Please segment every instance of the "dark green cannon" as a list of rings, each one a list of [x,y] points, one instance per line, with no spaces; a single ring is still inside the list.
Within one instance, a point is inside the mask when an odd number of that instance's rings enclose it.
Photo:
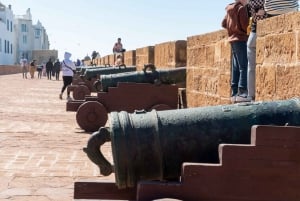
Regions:
[[[127,67],[124,65],[125,66],[115,67],[98,68],[86,69],[85,72],[80,76],[84,79],[89,80],[93,78],[97,78],[99,79],[101,74],[101,76],[111,74],[122,73],[136,71],[136,67],[134,66]]]
[[[113,172],[115,173],[116,185],[120,188],[134,187],[139,180],[178,180],[180,176],[182,162],[210,163],[219,163],[218,152],[218,147],[220,143],[239,144],[250,144],[251,127],[254,125],[300,126],[300,99],[285,100],[271,102],[258,102],[228,105],[212,106],[175,110],[157,111],[153,110],[147,113],[140,111],[134,113],[120,112],[112,112],[108,128],[102,127],[90,137],[87,146],[84,150],[92,161],[99,166],[101,174],[108,175]],[[111,141],[114,165],[111,165],[104,157],[100,151],[100,147],[107,141]]]
[[[123,82],[141,83],[170,84],[177,84],[184,83],[185,85],[186,77],[186,67],[179,67],[172,69],[164,69],[156,70],[154,66],[152,65],[145,65],[145,67],[143,71],[139,71],[124,73],[113,74],[107,75],[101,75],[101,78],[95,84],[95,86],[98,90],[107,91],[109,87],[116,87],[118,83]]]

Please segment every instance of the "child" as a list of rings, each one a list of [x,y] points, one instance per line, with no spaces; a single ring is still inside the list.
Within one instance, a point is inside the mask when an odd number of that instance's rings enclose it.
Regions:
[[[115,65],[117,67],[118,67],[123,65],[123,59],[121,54],[118,54],[116,58]]]
[[[226,15],[222,22],[222,27],[227,29],[228,35],[228,40],[231,45],[232,56],[231,79],[231,89],[232,91],[231,96],[231,100],[233,103],[236,102],[236,96],[247,96],[247,68],[248,64],[247,53],[247,41],[248,37],[247,32],[247,28],[249,23],[249,19],[248,12],[246,4],[247,4],[247,0],[237,0],[233,3],[229,4],[226,8]]]

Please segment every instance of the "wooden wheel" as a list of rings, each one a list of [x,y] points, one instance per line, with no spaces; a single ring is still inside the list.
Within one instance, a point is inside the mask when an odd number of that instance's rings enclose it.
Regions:
[[[88,132],[93,132],[99,130],[99,128],[104,126],[106,124],[108,117],[107,111],[105,107],[100,103],[97,101],[88,101],[84,103],[78,108],[76,115],[76,119],[79,126],[84,130]]]
[[[76,87],[75,87],[73,92],[73,96],[74,100],[84,100],[86,95],[90,95],[91,93],[88,87],[84,85],[80,85]]]

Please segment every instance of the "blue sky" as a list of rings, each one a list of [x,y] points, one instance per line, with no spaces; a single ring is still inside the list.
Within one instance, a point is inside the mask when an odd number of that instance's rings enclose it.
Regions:
[[[75,1],[67,0],[0,0],[0,2],[7,6],[10,4],[15,15],[22,15],[26,13],[26,9],[30,7],[34,25],[39,20],[47,30],[50,42],[50,49],[55,49],[59,51],[60,60],[65,50],[72,53],[72,60],[81,59],[88,54],[90,56],[93,50],[98,51],[102,57],[112,53],[112,47],[118,37],[121,37],[124,48],[131,50],[147,46],[153,46],[160,43],[177,40],[185,40],[189,37],[219,30],[222,29],[220,25],[225,13],[225,8],[227,4],[233,2],[233,0],[216,1],[185,0],[175,0],[171,1],[153,0],[149,1],[141,0],[79,0]]]

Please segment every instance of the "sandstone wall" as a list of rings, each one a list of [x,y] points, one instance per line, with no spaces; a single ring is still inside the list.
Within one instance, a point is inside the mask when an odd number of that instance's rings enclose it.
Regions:
[[[154,64],[158,69],[161,68],[167,68],[182,67],[186,66],[187,54],[187,41],[185,40],[179,40],[175,41],[172,41],[159,44],[156,44],[154,50]]]
[[[0,75],[4,75],[13,74],[22,73],[22,68],[20,66],[16,65],[10,65],[8,66],[4,65],[0,65]]]
[[[108,64],[110,64],[110,66],[114,66],[115,62],[115,54],[110,54],[109,56],[109,60]]]
[[[126,66],[136,66],[136,50],[132,50],[124,52],[124,62]]]
[[[196,107],[210,105],[229,104],[230,90],[230,78],[231,50],[230,45],[227,41],[227,32],[224,30],[221,30],[201,35],[193,36],[187,38],[187,84],[186,88],[187,94],[187,107]]]
[[[256,73],[256,100],[276,100],[292,98],[292,97],[299,96],[300,86],[300,31],[300,12],[296,12],[294,13],[287,14],[269,18],[258,23],[257,42],[257,49],[256,56],[257,60]]]
[[[154,64],[154,46],[146,46],[148,47],[138,48],[136,50],[136,65],[137,71],[139,71],[143,69],[145,64],[150,64],[148,63]]]

